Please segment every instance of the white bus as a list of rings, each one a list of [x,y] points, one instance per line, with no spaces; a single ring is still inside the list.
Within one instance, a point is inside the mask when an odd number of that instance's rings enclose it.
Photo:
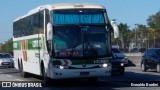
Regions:
[[[115,37],[118,37],[118,29],[116,24],[114,21],[110,22],[107,16],[106,10],[103,6],[99,5],[89,4],[54,4],[52,5],[46,5],[38,7],[30,11],[25,15],[18,18],[14,20],[13,27],[13,40],[14,56],[15,68],[21,71],[20,72],[22,77],[26,77],[27,73],[31,73],[37,75],[43,76],[44,81],[48,81],[48,78],[54,79],[77,78],[88,78],[92,80],[96,80],[98,76],[99,77],[106,76],[110,76],[111,72],[111,32],[114,30]]]

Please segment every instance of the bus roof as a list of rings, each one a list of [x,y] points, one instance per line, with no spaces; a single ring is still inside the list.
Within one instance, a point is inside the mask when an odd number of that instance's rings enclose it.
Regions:
[[[65,3],[63,4],[53,4],[43,5],[31,10],[32,11],[29,11],[26,15],[22,16],[19,17],[14,20],[14,22],[26,17],[33,14],[45,9],[51,10],[64,9],[71,9],[80,8],[84,9],[82,8],[86,9],[84,8],[89,9],[102,9],[106,8],[100,5],[94,4],[89,4],[85,3],[81,4],[77,3]]]

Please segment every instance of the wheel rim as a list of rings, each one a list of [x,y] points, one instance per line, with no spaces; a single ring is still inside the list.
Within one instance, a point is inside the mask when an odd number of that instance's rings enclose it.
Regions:
[[[141,67],[143,71],[145,70],[144,65],[142,62],[142,67]]]
[[[160,72],[160,67],[158,63],[157,66],[157,72]]]

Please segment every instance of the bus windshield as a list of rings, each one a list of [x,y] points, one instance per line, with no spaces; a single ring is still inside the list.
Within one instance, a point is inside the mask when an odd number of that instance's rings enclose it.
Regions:
[[[53,24],[54,28],[53,33],[53,47],[54,57],[59,58],[89,58],[96,57],[94,58],[100,57],[104,57],[108,55],[110,55],[109,52],[109,46],[110,42],[108,40],[110,39],[108,35],[110,34],[108,33],[106,33],[106,27],[104,15],[105,10],[82,10],[76,9],[78,10],[58,10],[53,12]]]
[[[109,39],[105,32],[105,26],[55,26],[53,41],[55,57],[62,58],[72,58],[79,57],[77,58],[88,57],[100,57],[108,55],[108,51],[109,47],[108,44],[108,39]]]

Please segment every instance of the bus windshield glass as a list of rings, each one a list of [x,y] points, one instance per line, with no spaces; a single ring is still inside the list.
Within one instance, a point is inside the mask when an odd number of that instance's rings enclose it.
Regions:
[[[54,13],[53,16],[53,21],[54,25],[70,24],[105,24],[105,20],[104,16],[105,10],[100,10],[92,9],[94,10],[90,9],[89,10],[85,9],[79,10],[78,8],[77,10],[75,9],[73,10],[59,10],[52,12]]]
[[[53,28],[54,26],[53,33],[53,49],[54,57],[59,58],[91,58],[104,57],[111,54],[107,53],[109,52],[109,46],[110,42],[107,40],[110,40],[109,35],[109,33],[106,33],[106,24],[104,16],[105,10],[80,10],[76,9],[78,10],[58,10],[53,12]]]
[[[103,57],[109,54],[108,51],[109,49],[108,36],[105,32],[105,26],[55,26],[53,41],[55,57],[60,58],[84,58],[99,57]]]

